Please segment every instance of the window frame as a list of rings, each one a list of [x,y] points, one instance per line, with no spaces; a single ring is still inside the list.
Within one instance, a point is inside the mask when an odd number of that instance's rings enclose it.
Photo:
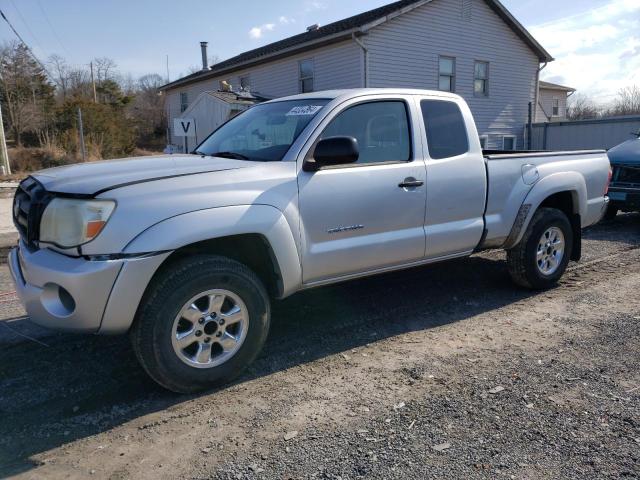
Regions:
[[[239,77],[239,86],[241,91],[250,91],[251,89],[251,76],[248,74],[240,76]],[[247,80],[247,90],[243,85],[243,80]]]
[[[456,91],[456,80],[457,72],[456,57],[447,55],[439,55],[438,58],[437,83],[437,89],[440,91],[455,93]],[[447,59],[452,61],[452,74],[445,74],[441,73],[441,59]],[[443,76],[449,77],[451,89],[449,90],[444,90],[440,88],[440,78]]]
[[[180,113],[182,113],[188,109],[189,105],[188,96],[188,92],[186,91],[181,91],[179,96],[180,104]]]
[[[473,79],[473,86],[472,86],[475,97],[486,98],[490,97],[489,81],[490,83],[490,62],[483,60],[474,60]],[[476,64],[482,64],[486,65],[486,78],[478,78],[476,75]],[[478,80],[484,81],[484,92],[476,92],[475,83]]]
[[[299,93],[311,93],[315,91],[315,63],[313,58],[306,58],[298,61],[298,89]],[[311,76],[302,76],[302,64],[305,62],[310,62],[312,71]],[[311,80],[311,90],[307,91],[303,90],[304,80]]]
[[[510,135],[503,135],[502,138],[502,150],[504,151],[516,151],[517,149],[517,139],[516,135],[508,134]],[[509,138],[513,139],[513,148],[509,150],[505,149],[505,139],[506,139]]]
[[[454,99],[435,96],[418,97],[418,114],[423,127],[422,137],[424,153],[426,161],[440,161],[467,155],[471,152],[472,144],[467,125],[467,120],[462,109],[460,107],[460,103]],[[444,102],[454,104],[460,113],[463,124],[467,146],[464,152],[454,155],[443,157],[434,158],[430,150],[428,127],[425,117],[422,104],[425,102]]]
[[[558,97],[552,97],[552,111],[551,116],[554,117],[560,117],[560,98]],[[555,111],[557,108],[557,112]],[[557,102],[557,107],[556,105]]]
[[[414,126],[412,122],[412,106],[408,99],[404,97],[386,98],[371,98],[350,103],[346,105],[339,105],[327,114],[322,124],[320,124],[314,132],[315,138],[304,156],[304,162],[313,160],[313,156],[316,147],[324,132],[330,125],[334,119],[344,112],[354,107],[370,103],[393,102],[400,102],[404,104],[407,122],[409,145],[409,156],[408,160],[393,160],[380,162],[358,163],[358,162],[334,165],[321,166],[317,171],[348,168],[358,168],[379,166],[383,165],[406,164],[415,161],[414,132]]]

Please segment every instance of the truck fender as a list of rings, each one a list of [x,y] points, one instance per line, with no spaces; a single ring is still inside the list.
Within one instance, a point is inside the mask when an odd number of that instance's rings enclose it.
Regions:
[[[574,209],[574,214],[580,215],[583,219],[586,213],[587,205],[587,189],[583,176],[576,172],[558,172],[547,176],[536,183],[526,196],[521,205],[510,233],[503,247],[507,249],[511,248],[518,244],[522,238],[533,216],[542,203],[550,196],[562,192],[569,192],[572,194]]]
[[[302,282],[302,270],[294,235],[283,213],[275,207],[267,205],[238,205],[199,210],[178,215],[164,220],[146,229],[129,242],[122,252],[128,254],[171,251],[197,242],[234,235],[249,234],[259,234],[265,237],[271,248],[282,278],[282,298],[298,290]]]

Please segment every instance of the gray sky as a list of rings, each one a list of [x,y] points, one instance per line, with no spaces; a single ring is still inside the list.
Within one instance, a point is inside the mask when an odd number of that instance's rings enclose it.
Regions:
[[[76,65],[87,64],[92,57],[112,57],[117,63],[121,72],[139,76],[146,73],[166,74],[165,59],[169,55],[170,77],[174,79],[187,72],[189,66],[200,64],[198,41],[209,40],[210,53],[224,59],[249,49],[304,31],[305,27],[314,23],[325,24],[391,2],[387,0],[282,0],[232,2],[215,0],[0,0],[0,6],[19,32],[43,61],[55,52]],[[502,0],[516,17],[556,59],[543,71],[542,78],[571,86],[604,102],[610,100],[621,87],[640,83],[640,0]],[[0,40],[10,40],[15,38],[5,23],[0,21]]]

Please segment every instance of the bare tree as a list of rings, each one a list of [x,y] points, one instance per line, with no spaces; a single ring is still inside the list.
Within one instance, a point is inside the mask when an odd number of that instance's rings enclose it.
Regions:
[[[566,112],[567,119],[572,120],[579,120],[598,118],[602,112],[602,108],[597,105],[591,98],[579,93],[577,93],[569,97]]]
[[[154,136],[161,137],[164,131],[165,125],[165,119],[164,98],[159,89],[165,82],[163,78],[157,74],[148,74],[139,78],[137,83],[135,96],[129,110],[130,114],[134,119],[137,126],[139,135],[146,140]]]
[[[640,114],[640,85],[634,85],[620,89],[609,113],[614,116],[631,115],[636,115]]]
[[[93,59],[94,70],[96,78],[96,82],[100,85],[105,81],[110,80],[115,80],[116,74],[117,65],[114,60],[107,57],[102,57]]]
[[[63,101],[65,100],[69,92],[69,87],[70,77],[69,79],[70,68],[63,57],[56,54],[49,56],[48,63],[49,71],[54,78],[53,79],[58,87],[58,91],[61,96]]]

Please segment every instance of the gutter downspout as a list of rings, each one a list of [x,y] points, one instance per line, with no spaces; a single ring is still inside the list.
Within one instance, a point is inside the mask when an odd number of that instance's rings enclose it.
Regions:
[[[356,36],[355,32],[353,32],[352,36],[353,41],[363,50],[364,61],[363,84],[364,89],[369,87],[369,76],[368,72],[369,64],[369,52],[365,44]]]
[[[534,118],[534,122],[538,121],[537,120],[537,114],[536,116],[539,99],[539,90],[540,72],[549,64],[546,60],[543,65],[537,69],[536,76],[536,86],[534,96],[534,104],[536,107],[536,109],[533,116]]]

